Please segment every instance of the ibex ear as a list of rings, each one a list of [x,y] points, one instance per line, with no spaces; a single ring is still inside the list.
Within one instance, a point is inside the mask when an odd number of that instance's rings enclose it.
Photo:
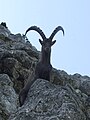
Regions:
[[[54,42],[53,40],[51,45],[54,45],[56,41],[55,39]]]
[[[42,46],[43,42],[40,38],[39,40],[39,41]]]

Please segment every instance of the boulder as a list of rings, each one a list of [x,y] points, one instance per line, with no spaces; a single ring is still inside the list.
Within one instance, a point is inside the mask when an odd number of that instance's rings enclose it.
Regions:
[[[7,74],[0,74],[0,120],[7,120],[9,116],[17,110],[18,102],[18,97],[13,87],[13,83],[12,82]]]
[[[45,80],[39,79],[34,82],[34,83],[31,87],[29,91],[28,96],[26,100],[24,105],[16,111],[17,112],[8,119],[11,120],[86,120],[86,117],[84,113],[84,108],[83,104],[80,100],[79,96],[78,95],[75,91],[72,86],[68,84],[68,85],[65,86],[55,85]]]

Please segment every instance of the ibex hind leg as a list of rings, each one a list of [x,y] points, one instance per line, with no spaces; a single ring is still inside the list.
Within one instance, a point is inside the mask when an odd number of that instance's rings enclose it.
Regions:
[[[21,91],[19,95],[19,101],[21,107],[23,105],[25,101],[29,90],[31,86],[35,81],[37,78],[36,76],[34,79],[30,81],[29,78],[25,86]]]
[[[25,101],[27,96],[27,91],[26,93],[25,89],[22,89],[19,95],[19,99],[20,107],[24,104]]]

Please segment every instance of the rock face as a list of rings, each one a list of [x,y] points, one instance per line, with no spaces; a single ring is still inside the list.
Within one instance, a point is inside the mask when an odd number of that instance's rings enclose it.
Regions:
[[[30,89],[28,95],[24,104],[21,108],[19,105],[18,96],[20,91],[26,83],[28,79],[32,80],[34,76],[33,73],[35,69],[35,67],[39,59],[39,56],[40,52],[36,50],[36,48],[32,46],[30,42],[24,38],[24,36],[20,34],[15,35],[10,32],[7,27],[5,27],[2,25],[0,25],[0,120],[90,120],[90,77],[86,76],[81,76],[80,74],[68,75],[65,71],[57,70],[53,68],[51,75],[51,79],[49,83],[47,80],[40,79],[36,80]]]
[[[32,86],[29,93],[26,101],[22,108],[20,108],[18,109],[18,113],[14,114],[15,115],[11,117],[10,120],[43,120],[86,120],[86,117],[83,112],[84,108],[83,109],[82,103],[79,98],[79,97],[74,90],[70,85],[62,86],[54,85],[49,82],[45,80],[38,79]]]
[[[15,111],[16,111],[17,107],[17,99],[18,97],[16,93],[15,92],[14,87],[13,89],[13,84],[8,75],[6,74],[0,74],[0,120],[4,120],[5,119],[6,120],[8,117],[9,116]]]

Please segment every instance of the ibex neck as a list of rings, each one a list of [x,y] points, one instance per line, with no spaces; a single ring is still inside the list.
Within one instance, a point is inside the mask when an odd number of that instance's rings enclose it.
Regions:
[[[47,53],[43,52],[41,55],[41,62],[44,64],[50,64],[50,54],[52,53]]]

